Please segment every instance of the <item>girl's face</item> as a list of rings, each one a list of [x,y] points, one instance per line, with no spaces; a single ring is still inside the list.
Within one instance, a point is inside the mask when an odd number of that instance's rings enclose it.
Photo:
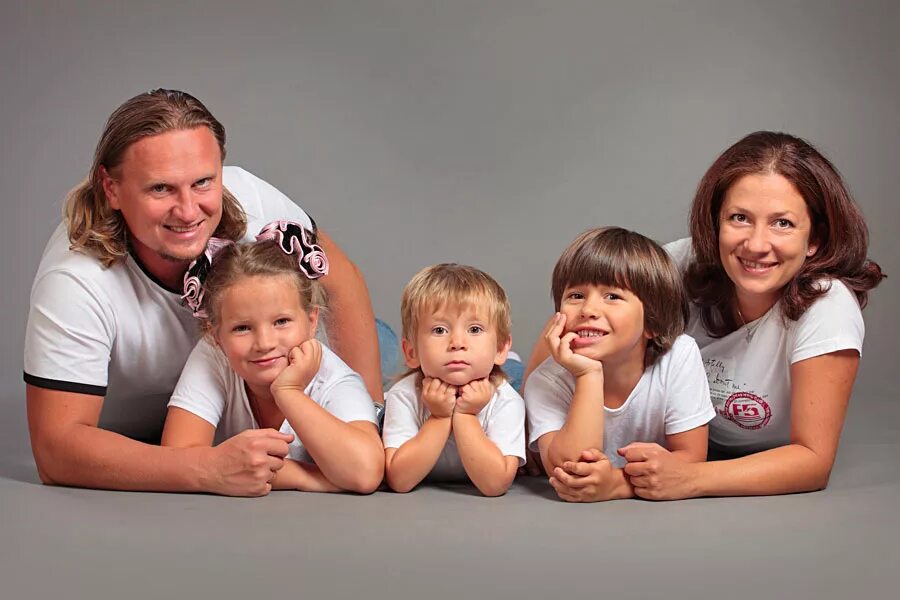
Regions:
[[[288,356],[291,349],[314,336],[317,324],[318,309],[307,311],[302,307],[299,293],[295,283],[289,275],[279,276],[254,276],[246,278],[225,289],[218,301],[219,322],[214,331],[214,337],[226,356],[233,370],[255,391],[267,392],[268,387],[288,364]]]
[[[571,349],[577,354],[611,365],[625,364],[631,362],[643,364],[647,340],[652,336],[644,329],[644,310],[642,301],[629,290],[604,284],[583,284],[568,286],[564,291],[560,305],[560,311],[566,318],[564,334],[574,332],[578,335],[571,343]]]
[[[745,321],[755,320],[773,306],[780,296],[782,288],[796,276],[807,258],[815,253],[818,244],[811,242],[812,224],[806,203],[792,183],[779,174],[756,174],[744,176],[732,185],[726,193],[719,215],[719,253],[723,267],[735,286],[739,308]]]
[[[510,346],[510,340],[498,345],[496,328],[491,324],[489,311],[484,307],[471,305],[464,308],[444,306],[419,320],[415,343],[403,339],[402,344],[407,366],[411,368],[421,368],[425,376],[439,379],[451,385],[460,386],[488,376],[495,365],[501,365],[505,362]]]

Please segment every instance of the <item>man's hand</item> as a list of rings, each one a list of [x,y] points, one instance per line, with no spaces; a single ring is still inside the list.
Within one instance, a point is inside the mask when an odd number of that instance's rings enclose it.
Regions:
[[[674,455],[668,450],[655,443],[634,442],[617,451],[629,462],[623,469],[634,489],[635,495],[644,499],[659,500],[673,500],[697,496],[692,481],[695,463],[689,463]]]
[[[448,384],[437,378],[424,377],[422,383],[422,400],[431,415],[437,418],[447,418],[451,417],[456,406],[457,402],[457,387]]]
[[[477,416],[480,412],[490,401],[496,391],[495,387],[487,377],[482,379],[475,380],[461,387],[456,402],[455,412]]]
[[[310,339],[291,349],[288,358],[288,364],[272,383],[270,388],[277,401],[277,391],[290,390],[304,391],[319,369],[322,355],[322,348],[320,342],[315,339]]]
[[[601,362],[575,353],[571,348],[572,341],[578,336],[575,331],[563,334],[566,322],[566,315],[557,312],[549,321],[542,334],[550,354],[556,362],[564,367],[577,378],[590,373],[603,374],[603,366]]]
[[[568,461],[560,467],[555,468],[550,478],[550,482],[560,498],[568,502],[589,502],[604,501],[624,497],[620,484],[621,477],[615,477],[616,471],[606,456],[597,449],[589,449],[582,453],[578,462]]]
[[[260,496],[268,494],[272,490],[271,482],[277,473],[284,465],[284,459],[288,452],[288,445],[293,439],[293,435],[281,433],[272,429],[245,430],[212,448],[206,449],[209,459],[204,464],[203,488],[212,493],[233,496]]]

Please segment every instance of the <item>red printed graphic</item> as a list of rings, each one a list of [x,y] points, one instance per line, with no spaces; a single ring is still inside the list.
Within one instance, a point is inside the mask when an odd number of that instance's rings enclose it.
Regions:
[[[766,426],[771,418],[771,410],[768,404],[760,397],[746,392],[739,392],[730,396],[725,403],[722,412],[723,416],[742,428],[750,430],[760,429]]]

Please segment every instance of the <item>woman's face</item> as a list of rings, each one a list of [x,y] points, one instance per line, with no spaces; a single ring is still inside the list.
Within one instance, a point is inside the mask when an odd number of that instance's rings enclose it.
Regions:
[[[727,191],[719,215],[719,252],[722,265],[735,286],[740,311],[744,320],[748,322],[762,316],[779,298],[783,287],[796,276],[806,259],[815,253],[818,244],[811,242],[812,224],[806,203],[793,184],[781,175],[769,173],[746,175],[734,183]]]

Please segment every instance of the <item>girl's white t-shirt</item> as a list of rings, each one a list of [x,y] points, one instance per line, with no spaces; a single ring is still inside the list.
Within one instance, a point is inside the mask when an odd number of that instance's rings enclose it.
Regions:
[[[687,332],[695,338],[700,348],[709,384],[711,396],[717,415],[710,428],[710,444],[730,454],[743,455],[785,445],[790,442],[791,396],[790,368],[793,363],[840,350],[853,349],[861,354],[865,330],[861,310],[854,294],[840,280],[823,280],[819,283],[827,289],[796,322],[783,317],[779,301],[766,314],[722,338],[713,338],[704,329],[697,309],[692,305]],[[664,246],[682,271],[686,270],[693,256],[690,239],[682,239]]]
[[[645,370],[623,405],[614,409],[604,407],[604,452],[615,467],[623,467],[626,461],[616,451],[632,442],[650,442],[666,447],[666,436],[681,433],[704,425],[716,416],[710,401],[706,378],[697,344],[689,336],[680,335],[671,349]],[[576,378],[565,368],[549,357],[526,379],[525,398],[529,427],[529,448],[537,452],[537,439],[548,433],[560,430],[565,425],[575,388]]]
[[[476,415],[487,436],[498,448],[504,456],[516,456],[519,460],[519,466],[525,465],[525,410],[524,401],[508,382],[504,382],[497,389],[490,402]],[[416,383],[417,374],[411,374],[393,385],[385,396],[385,417],[382,436],[385,448],[398,448],[417,434],[430,414],[420,398]],[[454,437],[452,433],[427,479],[435,481],[462,481],[468,478],[461,460]]]
[[[223,352],[205,337],[197,344],[188,359],[167,406],[181,408],[198,416],[216,427],[215,445],[245,430],[259,428],[250,406],[243,380],[232,370]],[[303,392],[330,413],[344,422],[365,421],[376,423],[374,404],[360,376],[348,366],[332,351],[323,344],[320,368]],[[315,462],[286,419],[278,430],[295,436],[289,447],[289,458],[303,462]]]

